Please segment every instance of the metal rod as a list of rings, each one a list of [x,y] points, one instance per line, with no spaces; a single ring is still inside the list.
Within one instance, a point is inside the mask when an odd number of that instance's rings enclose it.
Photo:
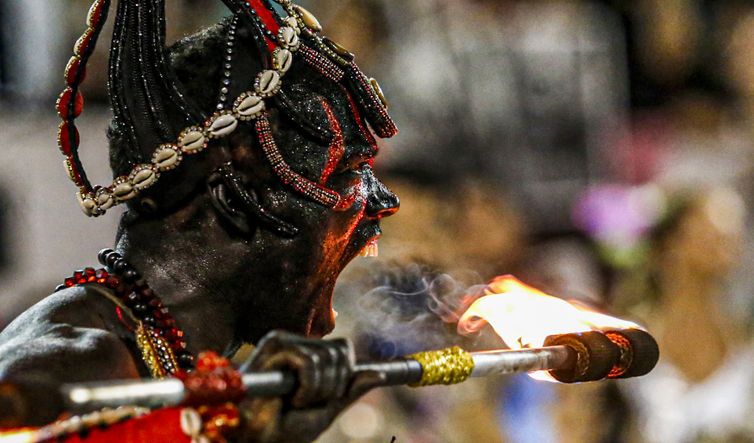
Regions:
[[[186,394],[183,384],[180,380],[170,378],[162,380],[130,380],[64,385],[63,390],[64,399],[69,409],[75,412],[84,412],[109,407],[116,407],[125,405],[155,407],[178,405],[184,400]],[[574,351],[566,346],[552,346],[548,347],[519,350],[502,350],[471,353],[475,365],[471,377],[481,377],[531,371],[560,369],[572,366],[576,357]],[[296,377],[292,372],[268,371],[243,374],[242,379],[248,396],[277,396],[292,392],[296,386]],[[356,364],[355,371],[372,370],[382,372],[386,377],[385,386],[411,384],[416,383],[422,378],[422,367],[418,361],[409,358],[395,361]]]

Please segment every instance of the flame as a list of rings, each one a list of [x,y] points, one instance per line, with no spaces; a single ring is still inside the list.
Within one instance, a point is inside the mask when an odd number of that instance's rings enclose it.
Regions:
[[[475,301],[462,315],[458,324],[458,331],[463,334],[476,331],[486,324],[490,325],[510,349],[542,347],[546,338],[551,335],[617,328],[625,329],[632,328],[640,328],[637,324],[597,312],[576,301],[568,301],[551,296],[525,284],[511,275],[496,277],[485,289],[485,295]],[[529,374],[536,379],[554,380],[545,373]]]
[[[38,431],[28,428],[25,429],[9,430],[0,430],[0,443],[32,443],[38,441]]]

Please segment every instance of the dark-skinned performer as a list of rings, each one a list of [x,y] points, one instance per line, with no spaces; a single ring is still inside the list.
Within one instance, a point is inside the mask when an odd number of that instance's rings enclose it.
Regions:
[[[84,213],[102,217],[113,205],[126,204],[114,248],[99,254],[103,268],[79,270],[51,295],[24,313],[0,334],[0,422],[3,426],[42,425],[55,421],[64,412],[58,390],[63,383],[119,379],[174,376],[195,380],[238,377],[221,356],[231,357],[244,342],[258,346],[245,370],[288,368],[298,373],[298,390],[291,397],[248,399],[236,402],[229,431],[203,435],[213,414],[208,408],[152,411],[108,428],[80,429],[70,440],[135,441],[167,435],[181,430],[189,441],[311,441],[327,427],[339,412],[380,381],[379,373],[354,373],[350,346],[343,340],[318,340],[333,329],[332,293],[336,278],[349,261],[380,236],[379,220],[396,212],[400,202],[375,176],[371,165],[378,150],[373,134],[385,138],[398,132],[389,117],[379,86],[361,73],[346,50],[322,36],[316,17],[287,1],[223,0],[233,15],[221,23],[164,48],[164,0],[119,0],[96,0],[87,19],[87,31],[78,42],[66,72],[67,87],[57,105],[62,120],[58,143]],[[114,117],[109,133],[113,182],[99,186],[89,183],[78,155],[79,139],[74,120],[83,111],[78,89],[83,80],[86,63],[108,14],[115,23],[111,48],[109,88]],[[211,395],[223,394],[215,384]],[[197,358],[202,350],[216,353]],[[198,416],[206,422],[191,425]]]

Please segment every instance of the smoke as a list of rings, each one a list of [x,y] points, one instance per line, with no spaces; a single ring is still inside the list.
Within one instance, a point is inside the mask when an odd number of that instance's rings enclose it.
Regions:
[[[378,359],[386,359],[405,355],[424,350],[436,349],[462,343],[467,340],[456,332],[456,324],[460,316],[473,301],[481,295],[484,285],[480,276],[473,272],[441,273],[424,264],[416,263],[402,264],[377,262],[370,267],[361,285],[363,290],[348,315],[356,321],[355,328],[357,347],[363,356]]]

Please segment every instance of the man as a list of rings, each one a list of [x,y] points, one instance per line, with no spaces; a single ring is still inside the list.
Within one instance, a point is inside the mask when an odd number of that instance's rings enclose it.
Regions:
[[[63,383],[184,374],[196,366],[195,354],[207,350],[231,357],[244,342],[258,344],[249,369],[290,368],[299,374],[299,388],[291,398],[257,399],[243,404],[234,438],[246,441],[312,441],[344,407],[381,381],[378,373],[354,373],[347,343],[319,341],[333,329],[332,293],[336,278],[348,262],[364,249],[370,250],[380,234],[379,220],[398,211],[399,201],[374,175],[371,166],[378,149],[369,127],[383,138],[398,132],[387,114],[379,87],[358,70],[350,53],[320,35],[320,25],[309,12],[286,1],[278,2],[287,14],[279,14],[268,1],[225,0],[234,17],[164,50],[164,1],[119,0],[111,49],[109,89],[115,117],[110,132],[111,167],[116,178],[109,186],[91,186],[79,159],[75,119],[84,108],[78,91],[87,61],[107,16],[109,0],[96,0],[90,12],[87,31],[77,44],[66,74],[68,85],[57,105],[62,122],[59,142],[85,214],[98,216],[117,203],[127,203],[114,249],[99,254],[105,269],[77,271],[60,289],[19,317],[0,336],[0,405],[5,425],[47,424],[63,412],[57,388]]]

